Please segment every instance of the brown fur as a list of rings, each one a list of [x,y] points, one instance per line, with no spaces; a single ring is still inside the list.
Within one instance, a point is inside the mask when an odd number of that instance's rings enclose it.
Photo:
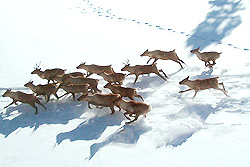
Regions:
[[[101,76],[102,76],[104,80],[110,83],[114,83],[117,84],[122,85],[122,84],[125,79],[126,75],[122,73],[114,73],[108,74],[104,72],[102,73],[96,73]]]
[[[127,64],[120,70],[123,71],[127,71],[131,73],[129,75],[135,74],[136,77],[134,83],[135,84],[137,80],[139,75],[146,74],[154,73],[160,77],[164,80],[166,81],[166,79],[159,73],[162,72],[167,79],[169,77],[162,71],[164,70],[158,70],[156,66],[156,64],[146,65],[142,65],[130,66],[129,62],[128,64]]]
[[[62,80],[64,85],[73,84],[73,85],[80,84],[89,84],[89,86],[93,91],[93,93],[101,92],[102,91],[97,88],[98,84],[98,80],[90,78],[77,77],[67,76],[65,78],[64,76]]]
[[[83,95],[76,100],[81,101],[87,101],[88,103],[88,107],[91,108],[90,105],[90,104],[103,107],[108,107],[110,108],[112,112],[111,111],[111,115],[115,113],[114,106],[115,106],[114,102],[117,98],[122,97],[118,94],[98,94],[90,95],[84,94],[86,95]]]
[[[66,93],[60,97],[60,98],[70,93],[72,94],[73,98],[74,102],[75,100],[75,94],[77,93],[88,94],[88,92],[89,84],[75,84],[77,85],[70,84],[68,85],[60,84],[59,88],[64,89],[62,90],[66,91]]]
[[[5,97],[9,97],[13,99],[13,101],[8,105],[3,108],[6,108],[13,104],[17,104],[18,101],[23,103],[27,103],[32,106],[36,110],[35,114],[37,114],[37,110],[39,109],[35,106],[35,102],[36,103],[40,105],[46,109],[46,107],[39,101],[37,97],[36,97],[32,94],[27,94],[19,91],[15,92],[14,92],[9,89],[1,96]]]
[[[105,72],[108,74],[114,73],[114,71],[112,67],[110,66],[112,65],[107,66],[93,65],[95,64],[90,65],[86,65],[86,63],[83,63],[76,67],[78,69],[83,69],[87,71],[87,77],[93,74],[94,73],[96,74],[102,72],[100,73]]]
[[[146,50],[141,56],[147,56],[151,58],[147,61],[147,65],[151,59],[154,59],[154,63],[153,61],[154,64],[158,59],[165,60],[171,60],[177,63],[181,66],[182,69],[183,67],[181,63],[185,64],[177,55],[175,49],[173,51],[169,51],[169,52],[159,50],[151,51]]]
[[[112,93],[116,94],[120,94],[123,97],[127,97],[132,100],[134,100],[134,97],[136,97],[140,98],[144,101],[143,97],[137,93],[136,89],[134,88],[123,87],[119,85],[116,85],[108,83],[108,84],[105,85],[104,88],[107,88],[111,90],[112,92]]]
[[[43,85],[39,84],[40,85],[35,85],[34,86],[33,81],[31,81],[29,82],[24,85],[25,87],[29,87],[36,95],[44,95],[46,100],[47,100],[46,103],[50,100],[50,95],[52,95],[53,94],[58,100],[59,98],[57,94],[56,94],[58,90],[58,88],[54,85],[56,84],[47,84]]]
[[[63,78],[68,77],[68,76],[71,77],[76,77],[74,78],[80,77],[84,78],[86,74],[79,72],[72,72],[72,73],[61,75],[56,75],[51,78],[58,83],[61,83],[59,84],[63,83]]]
[[[195,97],[198,91],[207,89],[211,88],[216,89],[222,91],[225,95],[229,97],[226,92],[228,92],[225,89],[223,82],[221,83],[218,82],[218,79],[219,77],[210,78],[206,79],[197,79],[192,81],[188,79],[190,78],[188,77],[183,80],[179,82],[179,84],[184,85],[186,85],[190,87],[190,89],[184,91],[180,91],[180,93],[187,92],[185,91],[195,90],[195,94],[194,94],[193,98]],[[222,85],[223,89],[219,88],[219,85]]]
[[[129,101],[122,99],[122,97],[121,97],[114,101],[114,102],[116,106],[126,111],[124,114],[124,115],[130,122],[125,123],[127,124],[131,123],[137,120],[140,115],[144,115],[146,118],[146,114],[151,110],[151,106],[145,103],[139,102],[137,102],[133,100]],[[134,120],[131,120],[127,115],[131,116],[129,117],[134,117]]]
[[[203,53],[199,52],[200,47],[199,49],[199,47],[195,49],[190,51],[192,53],[196,54],[197,56],[200,60],[205,62],[205,66],[208,67],[206,66],[212,67],[216,64],[215,61],[215,60],[219,58],[221,53],[215,52],[201,52]],[[210,61],[213,61],[213,64],[210,63]]]
[[[36,68],[35,70],[30,73],[33,74],[37,74],[40,78],[45,79],[46,79],[48,80],[48,84],[51,80],[53,81],[52,77],[53,78],[55,76],[59,75],[63,75],[65,74],[65,70],[59,68],[49,69],[44,70],[46,71],[41,71],[41,68]]]

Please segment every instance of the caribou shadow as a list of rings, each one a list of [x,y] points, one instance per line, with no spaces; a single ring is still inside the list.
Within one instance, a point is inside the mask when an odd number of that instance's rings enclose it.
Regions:
[[[15,106],[11,106],[7,108],[6,113],[2,113],[0,119],[0,133],[4,135],[6,137],[15,131],[20,128],[25,128],[27,127],[34,128],[34,131],[39,128],[39,126],[46,124],[66,124],[71,120],[77,118],[79,118],[83,113],[86,106],[86,104],[84,103],[77,102],[73,102],[70,100],[62,102],[50,102],[46,104],[47,110],[43,109],[42,107],[38,106],[38,114],[35,114],[35,109],[30,106],[31,105],[26,104],[22,104]]]
[[[56,138],[56,142],[58,145],[62,143],[64,140],[69,139],[71,142],[79,140],[91,140],[98,139],[108,126],[119,126],[124,119],[123,115],[119,113],[116,113],[112,115],[97,116],[95,117],[85,121],[78,125],[78,127],[77,127],[71,131],[58,134]],[[106,109],[101,109],[104,110]]]
[[[136,144],[141,135],[151,130],[152,128],[145,125],[145,123],[143,119],[141,119],[134,123],[129,125],[125,125],[117,130],[117,131],[109,136],[103,141],[99,143],[95,143],[91,145],[90,150],[90,156],[86,158],[90,159],[89,160],[93,158],[96,153],[102,148],[112,143],[132,144]]]
[[[213,70],[214,72],[213,67],[212,67],[210,68],[208,69],[210,70],[204,71],[200,74],[202,75],[197,75],[196,77],[200,79],[205,79],[213,77],[212,76]]]
[[[202,125],[203,125],[210,114],[215,112],[216,110],[217,112],[218,107],[213,108],[210,104],[187,104],[186,106],[177,113],[175,114],[168,115],[167,118],[171,123],[166,129],[166,139],[165,146],[170,146],[168,145],[175,147],[179,146],[183,143],[195,133],[202,129]],[[190,123],[190,120],[194,120],[193,122],[191,121]],[[160,147],[161,145],[157,146]],[[198,122],[196,121],[199,120]]]

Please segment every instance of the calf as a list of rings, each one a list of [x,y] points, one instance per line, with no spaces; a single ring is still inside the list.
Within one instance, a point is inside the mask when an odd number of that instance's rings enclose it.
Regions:
[[[216,64],[215,61],[215,60],[219,58],[221,53],[215,52],[199,52],[200,47],[197,48],[192,50],[189,52],[196,54],[197,56],[200,60],[205,62],[205,66],[207,67],[208,66],[211,68],[212,67]],[[210,62],[211,60],[213,63],[212,65]]]

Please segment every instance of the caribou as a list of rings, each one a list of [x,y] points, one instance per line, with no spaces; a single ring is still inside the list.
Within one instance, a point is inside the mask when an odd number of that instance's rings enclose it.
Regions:
[[[125,64],[124,62],[125,66],[120,70],[123,71],[127,71],[131,73],[127,75],[131,75],[135,74],[136,77],[134,83],[135,84],[138,79],[139,75],[154,73],[160,77],[164,80],[166,81],[166,79],[167,78],[169,78],[165,73],[163,70],[158,70],[156,64],[157,63],[154,63],[150,65],[140,65],[130,66],[130,64],[128,60]],[[165,78],[159,73],[162,72],[164,74]]]
[[[3,108],[6,108],[10,106],[10,105],[14,104],[18,105],[17,104],[18,101],[23,103],[27,103],[34,108],[35,108],[36,112],[34,113],[36,114],[38,113],[38,109],[35,104],[36,103],[40,105],[45,109],[47,109],[38,99],[37,97],[32,94],[27,94],[20,91],[14,92],[15,91],[11,91],[11,89],[7,89],[5,93],[1,96],[5,97],[9,97],[12,98],[13,101],[8,105]]]
[[[207,67],[211,67],[210,68],[214,66],[216,64],[215,61],[217,59],[220,57],[221,51],[220,53],[216,52],[202,52],[202,53],[199,51],[200,47],[197,48],[192,50],[189,52],[196,54],[199,60],[203,61],[205,62],[205,66]],[[214,63],[210,63],[211,60]]]
[[[167,51],[156,50],[152,51],[148,51],[148,48],[141,56],[141,57],[146,56],[150,57],[148,61],[147,60],[147,65],[151,59],[154,59],[153,65],[158,59],[165,60],[171,60],[177,63],[181,66],[182,69],[183,67],[181,63],[185,64],[177,55],[175,49],[173,51],[165,52]]]

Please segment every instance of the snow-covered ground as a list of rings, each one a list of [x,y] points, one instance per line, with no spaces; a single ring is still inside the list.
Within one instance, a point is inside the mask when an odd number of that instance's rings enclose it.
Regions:
[[[39,113],[35,116],[33,108],[26,104],[13,105],[6,109],[2,109],[11,102],[10,98],[0,97],[1,118],[0,123],[0,167],[7,167],[53,167],[63,166],[68,167],[109,167],[142,166],[147,167],[160,166],[184,167],[182,166],[202,167],[245,167],[250,165],[249,153],[250,145],[250,55],[249,28],[248,19],[250,12],[250,2],[246,0],[183,1],[179,0],[172,1],[156,0],[152,1],[114,0],[35,0],[0,0],[0,95],[4,93],[7,88],[32,93],[22,85],[32,79],[36,85],[47,82],[30,73],[40,61],[42,69],[59,67],[71,72],[77,71],[76,66],[83,62],[89,64],[112,65],[116,72],[120,72],[124,62],[128,59],[132,65],[141,64],[146,64],[148,58],[139,56],[147,49],[152,50],[159,49],[169,51],[175,49],[178,55],[187,65],[182,70],[176,62],[158,60],[157,66],[171,77],[165,82],[156,75],[140,76],[137,83],[133,84],[135,76],[128,76],[124,82],[125,86],[135,87],[153,109],[146,118],[140,117],[138,121],[129,125],[125,125],[126,120],[122,112],[117,111],[112,117],[108,108],[90,110],[85,102],[75,102],[68,96],[60,100],[54,99],[46,104],[47,110],[39,107]],[[217,90],[210,90],[200,91],[193,100],[193,90],[180,95],[178,91],[187,89],[186,85],[181,87],[178,82],[188,76],[192,79],[218,76],[225,86],[230,98],[226,97],[223,93]],[[203,63],[196,56],[191,54],[190,50],[199,46],[204,51],[214,51],[223,52],[213,69],[205,68]],[[107,83],[96,75],[92,77],[100,80],[99,88],[105,93],[110,92],[102,87]]]

